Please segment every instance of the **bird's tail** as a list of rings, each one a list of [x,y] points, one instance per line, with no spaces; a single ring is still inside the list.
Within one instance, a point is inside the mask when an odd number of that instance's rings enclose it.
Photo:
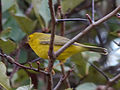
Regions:
[[[107,49],[105,48],[93,46],[84,45],[82,44],[78,44],[83,47],[88,51],[98,52],[98,53],[106,55],[108,54]]]
[[[101,54],[107,55],[108,53],[106,48],[98,47],[86,47],[91,51],[97,52]]]

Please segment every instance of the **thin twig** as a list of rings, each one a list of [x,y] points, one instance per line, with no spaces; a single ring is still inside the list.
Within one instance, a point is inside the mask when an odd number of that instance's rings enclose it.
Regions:
[[[33,8],[33,7],[32,3],[29,8],[26,10],[25,15],[29,15]]]
[[[29,62],[31,63],[39,61],[39,60],[43,58],[38,57],[40,58],[37,58]]]
[[[17,65],[14,65],[12,73],[10,75],[10,80],[18,69],[19,69]],[[15,61],[18,62],[20,54],[20,46],[17,51],[17,55],[16,56]]]
[[[88,19],[91,25],[93,23],[91,17],[88,15],[90,14],[86,14],[86,16]]]
[[[59,14],[61,19],[64,19],[65,17],[65,16],[62,11],[61,2],[61,0],[58,0],[58,14]],[[65,22],[64,21],[60,23],[61,25],[61,31],[60,35],[63,36],[64,36],[65,28]],[[61,66],[61,68],[63,76],[67,75],[66,74],[64,67],[64,64],[59,65]],[[68,78],[65,79],[65,83],[67,86],[67,88],[70,88],[70,84]],[[61,63],[61,62],[60,61],[60,63]]]
[[[63,82],[66,78],[67,79],[70,74],[73,70],[72,68],[71,71],[70,69],[66,75],[61,77],[59,81],[53,90],[57,90]]]
[[[95,18],[94,20],[95,10],[94,0],[92,0],[92,21],[94,24]]]
[[[6,58],[7,59],[9,63],[14,64],[20,67],[20,68],[32,70],[34,71],[43,73],[47,75],[48,75],[48,73],[44,71],[40,70],[38,71],[38,69],[25,66],[17,62],[11,57],[5,54],[0,53],[0,56]]]
[[[79,18],[69,18],[65,19],[56,19],[57,22],[61,22],[68,21],[87,21],[88,23],[88,20],[87,19]]]
[[[115,40],[112,41],[118,46],[120,46],[119,42],[118,44]]]
[[[120,78],[120,73],[117,75],[111,79],[110,78],[106,86],[106,89],[107,90],[107,88],[108,88],[115,84],[115,82],[117,82]]]
[[[116,82],[116,81],[120,79],[120,73],[108,81],[111,83],[111,85]]]
[[[64,80],[67,86],[67,88],[70,88],[70,83],[68,77]],[[61,64],[61,68],[63,76],[67,76],[66,75],[64,68],[64,64]]]
[[[110,79],[103,71],[93,64],[91,62],[87,61],[92,67],[96,69],[99,73],[103,75],[108,82]]]
[[[55,53],[57,58],[66,48],[67,48],[71,45],[78,39],[88,32],[89,31],[94,27],[104,22],[116,14],[120,9],[120,4],[117,8],[107,15],[97,21],[92,24],[91,24],[85,29],[80,33],[74,37],[74,38],[69,41],[63,46]]]
[[[61,2],[61,0],[57,0],[58,4],[58,9],[57,10],[59,11],[57,11],[61,19],[64,19],[65,17],[65,16],[62,11]],[[60,23],[61,25],[61,31],[60,35],[63,36],[64,36],[65,28],[65,22],[64,21]],[[56,19],[56,23],[57,21],[59,19]]]

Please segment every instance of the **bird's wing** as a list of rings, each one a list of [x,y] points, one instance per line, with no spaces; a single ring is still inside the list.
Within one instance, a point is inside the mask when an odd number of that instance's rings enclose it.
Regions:
[[[55,38],[54,45],[58,45],[62,46],[63,45],[69,41],[69,39],[61,36],[55,36]],[[50,37],[49,39],[41,40],[40,39],[40,44],[50,44]]]

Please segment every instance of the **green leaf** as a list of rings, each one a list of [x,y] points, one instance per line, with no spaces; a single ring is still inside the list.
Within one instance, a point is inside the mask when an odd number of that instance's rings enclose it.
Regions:
[[[97,87],[94,83],[85,83],[80,85],[75,89],[78,90],[96,90],[96,86]]]
[[[17,47],[17,45],[12,41],[8,39],[7,41],[4,41],[0,39],[0,47],[3,51],[4,53],[9,54],[14,51]]]
[[[10,8],[15,4],[14,1],[15,0],[2,0],[2,13],[6,11]]]
[[[23,31],[24,32],[28,34],[30,34],[32,32],[36,25],[37,21],[33,21],[29,18],[21,14],[16,14],[12,16],[16,19],[16,20],[20,27]]]
[[[28,73],[23,69],[21,69],[17,71],[17,77],[15,81],[14,79],[14,81],[15,84],[19,84],[24,85],[22,86],[17,88],[16,90],[34,90],[32,89],[33,87],[32,80],[31,79],[28,75]],[[25,84],[27,86],[24,86]],[[29,84],[29,85],[28,86],[28,84]]]
[[[38,19],[42,28],[47,27],[48,27],[49,22],[51,19],[50,12],[48,4],[48,0],[32,0],[33,7],[35,12],[36,16]],[[41,17],[40,18],[40,16],[41,16]]]
[[[49,9],[48,0],[32,0],[32,2],[35,14],[39,21],[42,28],[48,28],[49,23],[51,19],[50,10]],[[57,0],[53,0],[53,4],[55,4]]]
[[[11,30],[12,29],[8,27],[7,29],[2,31],[0,34],[0,39],[4,40],[2,41],[7,41],[8,37],[9,38]]]
[[[96,84],[99,84],[107,82],[106,81],[105,77],[94,68],[95,67],[89,66],[89,73],[87,77],[84,81],[87,82],[92,82]],[[97,67],[99,68],[98,65]],[[95,63],[94,64],[95,66]]]
[[[12,32],[10,34],[10,38],[16,42],[20,42],[18,41],[22,40],[25,35],[26,34],[22,32],[20,28],[16,29],[12,29]],[[16,26],[15,28],[17,28]]]
[[[60,64],[59,60],[56,60],[54,63],[54,68],[56,71],[60,71],[61,73],[61,66],[58,64]],[[64,70],[67,71],[71,70],[70,69],[68,66],[64,66]],[[46,68],[48,65],[48,63],[43,64],[45,65]]]
[[[5,89],[10,90],[11,86],[10,88],[10,84],[8,76],[6,74],[6,68],[4,64],[5,63],[0,62],[0,85],[4,87]]]
[[[75,63],[76,68],[75,71],[78,76],[80,76],[80,78],[81,78],[88,74],[89,72],[89,67],[90,65],[86,62],[88,61],[92,62],[91,63],[95,61],[100,59],[101,55],[95,52],[85,51],[87,52],[79,53],[78,53],[74,55],[70,58],[71,61]]]
[[[96,52],[86,51],[87,52],[83,52],[82,54],[85,60],[86,59],[88,61],[93,62],[100,59],[101,55],[100,54]]]
[[[27,55],[28,55],[27,51],[23,49],[21,49],[19,59],[19,63],[25,63],[27,61],[28,57]]]
[[[48,24],[51,18],[50,13],[49,7],[48,4],[48,0],[42,0],[41,4],[42,5],[36,4],[40,6],[39,11],[39,13],[43,19],[45,23],[45,27],[48,27]],[[36,0],[34,0],[34,1],[35,1]]]
[[[45,84],[43,80],[41,80],[43,79],[39,80],[38,85],[38,90],[43,90],[41,89],[46,88],[44,87],[45,85]]]
[[[66,13],[69,9],[71,11],[73,9],[82,2],[85,0],[63,0],[62,3],[61,3],[63,8],[62,8],[64,13]]]
[[[32,90],[33,86],[34,85],[25,85],[27,86],[22,86],[16,89],[17,90]]]
[[[118,37],[118,34],[115,30],[114,32],[110,32],[110,36],[111,35],[115,37]]]
[[[119,29],[119,24],[115,24],[119,22],[119,19],[115,18],[117,17],[113,17],[109,20],[108,21],[108,26],[110,27],[110,31],[115,32],[113,31],[118,31]]]
[[[115,90],[119,90],[120,88],[120,80],[114,85],[115,89]]]
[[[86,69],[87,71],[86,66],[87,65],[81,53],[78,53],[74,55],[70,58],[70,61],[74,62],[76,67],[75,71],[79,77],[80,75],[81,79],[83,76],[87,74],[88,70],[87,72]]]
[[[22,31],[14,18],[7,12],[8,13],[4,13],[8,15],[6,20],[4,24],[3,25],[4,30],[5,29],[9,27],[13,28],[12,29],[10,33],[10,36],[9,37],[16,42],[19,42],[25,35],[24,31],[23,33]]]
[[[24,83],[25,81],[29,79],[27,72],[23,69],[21,69],[17,71],[17,77],[15,81],[15,83],[20,83],[20,82]]]

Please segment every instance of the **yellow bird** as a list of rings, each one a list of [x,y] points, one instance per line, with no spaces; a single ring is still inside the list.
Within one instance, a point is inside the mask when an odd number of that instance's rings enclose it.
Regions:
[[[47,34],[36,32],[34,33],[30,35],[29,34],[28,41],[28,42],[30,46],[33,50],[39,57],[44,59],[48,59],[48,53],[50,41],[50,36],[52,35],[48,34]],[[107,54],[107,50],[105,48],[93,46],[85,45],[75,42],[73,43],[75,44],[73,44],[69,47],[62,53],[56,58],[62,62],[65,62],[67,58],[68,58],[77,53],[85,51],[91,51],[98,52],[102,54]],[[68,42],[70,39],[66,38],[61,36],[55,35],[54,47],[54,51],[56,51],[61,48],[64,44]]]

